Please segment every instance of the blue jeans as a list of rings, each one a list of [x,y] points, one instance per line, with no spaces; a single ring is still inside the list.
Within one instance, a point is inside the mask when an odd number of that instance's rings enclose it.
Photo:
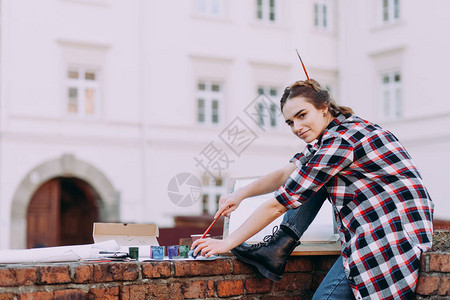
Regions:
[[[355,298],[345,273],[342,260],[342,257],[339,257],[327,274],[321,283],[313,296],[312,300],[321,300],[330,299],[328,300],[336,299],[336,300],[340,299],[344,300],[351,299],[355,299]]]
[[[281,224],[294,231],[300,238],[314,219],[328,196],[326,189],[323,187],[301,206],[299,208],[288,210],[285,214]],[[343,265],[342,258],[340,257],[327,274],[313,296],[313,300],[332,299],[354,299],[354,296],[345,273]]]

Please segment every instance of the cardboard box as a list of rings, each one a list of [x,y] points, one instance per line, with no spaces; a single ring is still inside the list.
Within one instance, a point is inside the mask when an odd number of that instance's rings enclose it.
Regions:
[[[94,223],[93,232],[94,243],[110,240],[115,240],[119,246],[134,246],[159,245],[157,238],[159,235],[159,230],[157,224],[138,224],[116,223]]]

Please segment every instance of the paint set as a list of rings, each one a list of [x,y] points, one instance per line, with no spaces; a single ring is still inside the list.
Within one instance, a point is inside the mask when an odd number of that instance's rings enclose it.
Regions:
[[[153,245],[147,247],[150,247],[150,257],[141,257],[141,259],[159,260],[163,260],[167,259],[171,260],[176,259],[185,259],[189,258],[189,245],[170,245],[166,247],[164,246],[159,246]],[[132,259],[139,260],[139,247],[129,247],[129,257]],[[165,256],[165,251],[167,247],[167,256]]]
[[[197,259],[198,256],[200,260],[201,259],[207,259],[207,258],[198,255],[194,255],[195,248],[190,250],[188,245],[173,245],[167,246],[167,256],[165,256],[165,246],[150,245],[150,255],[149,260],[163,260],[167,259],[171,260],[176,259]],[[210,237],[208,233],[215,223],[217,222],[218,218],[215,218],[210,225],[202,235],[191,235],[192,242],[196,241],[194,240]],[[139,260],[139,247],[129,247],[129,257],[132,259]],[[208,259],[214,259],[218,257],[214,255]]]

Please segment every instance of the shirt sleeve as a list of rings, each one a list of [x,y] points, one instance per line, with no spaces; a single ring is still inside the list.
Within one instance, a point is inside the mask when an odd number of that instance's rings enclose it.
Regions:
[[[313,154],[308,157],[309,159],[302,164],[301,163],[306,157],[301,154],[296,154],[292,160],[298,167],[290,176],[283,186],[282,186],[275,192],[275,196],[278,201],[288,209],[296,208],[306,201],[328,181],[342,170],[352,164],[354,158],[353,147],[346,141],[339,137],[332,136],[324,141],[318,150]]]
[[[317,143],[313,145],[311,144],[307,144],[305,148],[302,152],[295,154],[293,158],[289,161],[294,164],[299,168],[300,168],[310,160],[315,152],[317,151],[318,147]]]

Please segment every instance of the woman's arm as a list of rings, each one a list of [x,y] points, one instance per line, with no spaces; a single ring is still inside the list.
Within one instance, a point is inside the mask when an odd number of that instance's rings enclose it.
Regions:
[[[224,240],[212,239],[203,239],[197,240],[192,244],[192,249],[197,248],[194,253],[196,254],[200,251],[203,256],[208,257],[215,254],[225,253],[236,247],[244,242],[269,224],[278,217],[288,210],[274,198],[273,198],[261,204],[240,227],[233,232]]]
[[[261,195],[275,191],[286,182],[290,175],[296,168],[295,164],[289,162],[289,164],[280,169],[273,172],[264,176],[249,184],[239,189],[232,193],[221,196],[219,203],[219,209],[214,217],[216,218],[223,215],[226,216],[231,212],[235,210],[243,199],[255,196]]]

